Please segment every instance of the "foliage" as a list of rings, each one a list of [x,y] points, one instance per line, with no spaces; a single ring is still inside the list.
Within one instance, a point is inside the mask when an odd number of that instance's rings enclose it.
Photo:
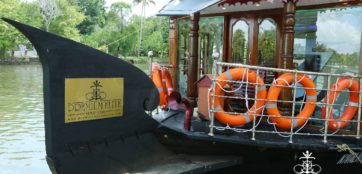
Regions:
[[[147,52],[151,50],[153,51],[155,55],[163,57],[168,51],[168,19],[164,17],[152,17],[148,18],[145,24],[144,34],[145,38],[143,40],[143,51],[140,53],[143,55],[147,55]]]
[[[133,0],[133,3],[136,4],[144,3],[145,5],[154,4],[155,4],[155,1],[153,0]]]
[[[234,32],[232,42],[232,54],[233,60],[234,62],[247,63],[244,61],[246,61],[247,45],[245,33],[240,29],[238,29]]]
[[[155,1],[153,0],[133,0],[133,3],[136,4],[142,4],[141,18],[140,21],[139,38],[139,44],[137,54],[139,57],[142,51],[142,47],[143,35],[142,37],[143,31],[143,22],[145,14],[145,7],[150,5],[151,4],[155,5]]]
[[[264,65],[272,65],[275,58],[276,52],[276,31],[274,30],[267,30],[261,33],[260,32],[259,40],[258,45],[259,43],[259,60],[261,61],[260,63]]]
[[[49,27],[51,23],[56,17],[60,15],[61,11],[60,12],[58,1],[56,0],[39,0],[39,4],[42,16],[44,20],[45,30],[48,31],[49,31]]]
[[[80,37],[79,30],[75,27],[84,20],[84,15],[79,11],[79,7],[75,4],[71,4],[69,1],[65,0],[59,0],[59,6],[61,11],[62,11],[61,15],[59,15],[49,27],[49,31],[57,34],[67,38],[72,39],[76,41],[80,41]]]
[[[90,34],[94,32],[97,27],[102,27],[106,24],[106,19],[105,0],[76,0],[76,2],[79,7],[84,14],[85,15],[85,19],[77,26],[78,29],[81,34]]]
[[[315,47],[313,48],[315,52],[327,52],[332,54],[328,63],[331,68],[329,68],[329,71],[335,73],[336,73],[331,70],[337,68],[338,73],[343,73],[341,72],[347,71],[351,72],[358,73],[359,60],[359,56],[357,52],[349,53],[342,53],[338,52],[335,50],[322,43],[317,42]]]
[[[39,7],[36,2],[23,2],[19,0],[0,0],[0,14],[5,17],[37,27],[40,27],[42,19],[40,13]],[[18,44],[23,44],[30,45],[26,38],[11,26],[3,21],[0,21],[0,57],[4,57],[5,51],[14,50]]]
[[[46,14],[49,18],[44,17],[45,10],[41,8],[41,2],[51,2],[39,0],[30,1],[18,0],[0,0],[0,14],[4,16],[38,28],[40,28],[64,37],[75,40],[118,57],[129,57],[136,56],[138,52],[139,41],[140,23],[143,17],[135,15],[131,16],[131,5],[123,2],[113,3],[107,12],[104,4],[104,0],[51,0],[56,3],[56,7],[52,8],[48,6],[47,12],[57,15]],[[141,56],[146,56],[148,51],[152,50],[156,56],[167,58],[168,50],[168,17],[150,17],[145,18],[143,32],[143,48],[141,52]],[[0,21],[0,54],[17,49],[16,46],[20,44],[24,44],[31,49],[31,45],[23,35],[5,22]],[[155,4],[154,0],[146,0],[145,4]],[[55,8],[58,12],[50,11]]]
[[[131,12],[131,5],[127,3],[123,2],[116,2],[111,5],[111,9],[109,13],[109,19],[112,19],[111,15],[113,15],[113,18],[119,19],[117,18],[118,16],[121,24],[121,29],[120,27],[121,33],[123,29],[125,24],[125,17],[127,17]]]

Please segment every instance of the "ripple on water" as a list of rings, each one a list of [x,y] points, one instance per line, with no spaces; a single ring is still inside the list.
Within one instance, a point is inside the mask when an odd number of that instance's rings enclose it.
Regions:
[[[46,174],[50,173],[49,169],[45,160],[45,149],[43,105],[42,82],[42,70],[40,65],[20,65],[8,66],[0,65],[0,151],[0,174],[27,173]]]

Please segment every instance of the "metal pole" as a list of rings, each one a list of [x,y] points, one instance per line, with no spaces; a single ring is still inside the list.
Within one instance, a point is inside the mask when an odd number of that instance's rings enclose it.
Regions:
[[[362,80],[360,77],[359,80],[360,84],[359,95],[359,103],[358,108],[357,123],[357,130],[356,137],[359,141],[360,138],[361,120],[361,113],[362,113],[361,111],[362,107],[361,109],[362,105]]]
[[[153,66],[152,68],[153,61],[151,56],[149,59],[149,75],[151,78],[152,74],[152,70]]]
[[[256,85],[255,90],[254,105],[254,111],[253,118],[254,116],[253,123],[252,134],[252,138],[250,139],[255,140],[256,140],[255,137],[255,132],[256,118],[257,110],[260,109],[256,107],[258,107],[257,104],[258,100],[257,102],[257,95],[259,91],[258,92],[258,87],[259,83],[258,85],[259,75],[259,69],[257,69]],[[248,115],[245,115],[245,117],[248,117]]]
[[[327,101],[325,105],[327,106],[325,106],[326,108],[326,113],[327,111],[324,124],[325,125],[324,136],[323,143],[325,143],[326,145],[327,141],[328,128],[330,113],[331,105],[329,105],[330,97],[330,95],[327,95]],[[327,93],[330,93],[331,91],[331,78],[330,74],[327,78],[327,80],[328,88]],[[332,108],[333,110],[333,105]],[[334,97],[336,97],[335,95]]]
[[[297,88],[298,75],[296,70],[294,70],[294,92],[293,96],[292,111],[291,121],[290,136],[289,143],[293,143],[293,139],[292,141],[293,136],[293,132],[294,126],[298,126],[296,125],[294,125],[295,109],[295,102],[296,98]]]
[[[217,61],[218,60],[214,59],[213,65],[213,69],[212,86],[211,85],[212,92],[212,96],[211,107],[211,111],[209,112],[210,118],[211,122],[210,120],[210,126],[209,124],[210,130],[208,134],[210,136],[214,136],[214,112],[215,106],[214,108],[215,92],[215,88],[216,84],[214,83],[217,83],[216,78],[216,77],[218,70]],[[208,104],[209,106],[209,103]]]

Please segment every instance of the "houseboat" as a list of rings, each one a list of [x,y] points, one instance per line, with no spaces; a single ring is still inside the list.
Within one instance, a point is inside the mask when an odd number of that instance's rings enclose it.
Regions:
[[[47,161],[53,173],[203,173],[207,172],[250,173],[362,173],[361,109],[362,103],[361,81],[362,68],[362,4],[359,0],[173,0],[159,11],[158,16],[169,16],[169,61],[166,66],[153,63],[151,77],[129,63],[83,45],[8,19],[4,19],[23,33],[35,46],[43,66],[44,82],[44,107]]]

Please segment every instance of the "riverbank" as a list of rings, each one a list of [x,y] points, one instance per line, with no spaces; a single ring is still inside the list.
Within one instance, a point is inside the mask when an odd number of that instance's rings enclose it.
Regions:
[[[140,57],[134,56],[130,56],[126,57],[121,58],[126,61],[135,63],[136,64],[148,64],[150,58],[146,56],[138,56]],[[167,62],[167,58],[155,57],[153,57],[152,60],[154,62],[163,63]]]
[[[37,58],[30,58],[32,59],[26,58],[2,58],[4,59],[0,59],[0,65],[13,65],[30,64],[37,64],[39,63],[39,59]]]
[[[0,59],[0,65],[12,65],[31,64],[37,64],[39,63],[39,59],[37,58],[32,58],[28,59],[24,58],[4,58]],[[135,57],[137,56],[130,56],[121,58],[122,59],[133,64],[148,64],[149,62],[149,57],[145,56]],[[153,57],[152,60],[154,62],[163,63],[167,63],[167,59],[158,57]]]

